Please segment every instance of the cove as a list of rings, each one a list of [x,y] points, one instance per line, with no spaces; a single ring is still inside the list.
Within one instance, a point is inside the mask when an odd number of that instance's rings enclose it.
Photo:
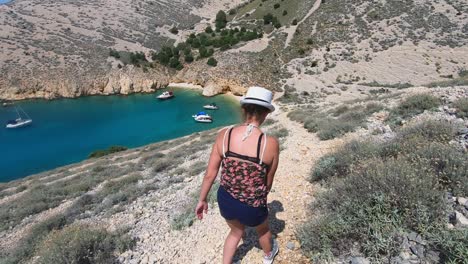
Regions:
[[[238,102],[234,98],[224,95],[219,95],[211,98],[203,97],[200,91],[174,88],[175,98],[169,100],[161,101],[156,98],[162,91],[152,94],[138,94],[126,96],[93,96],[74,99],[46,100],[35,100],[16,102],[34,120],[30,126],[16,129],[5,129],[6,121],[16,117],[15,107],[0,107],[0,182],[5,182],[83,160],[93,151],[115,145],[125,146],[131,148],[188,135],[192,133],[232,124],[240,121],[241,115]],[[206,110],[214,119],[212,124],[196,123],[191,115],[203,110],[203,105],[214,102],[221,108],[217,110]]]

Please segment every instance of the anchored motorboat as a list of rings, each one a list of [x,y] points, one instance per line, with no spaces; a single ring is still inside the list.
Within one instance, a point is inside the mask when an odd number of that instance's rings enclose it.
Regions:
[[[211,118],[209,119],[213,118],[205,112],[203,111],[201,111],[194,115],[192,115],[193,118],[202,117]]]
[[[199,112],[195,115],[192,115],[195,121],[205,123],[211,123],[212,121],[212,117],[205,112]]]
[[[203,107],[204,109],[215,110],[219,109],[219,107],[215,104],[217,103],[211,103],[207,105],[204,105]]]
[[[166,91],[161,94],[162,95],[157,96],[157,98],[162,100],[169,99],[173,97],[174,97],[174,93],[171,91]]]
[[[206,123],[212,123],[213,121],[211,117],[203,116],[198,116],[193,119],[197,122]]]

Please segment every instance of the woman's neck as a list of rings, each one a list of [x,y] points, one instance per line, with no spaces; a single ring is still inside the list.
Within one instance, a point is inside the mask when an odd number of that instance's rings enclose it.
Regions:
[[[258,120],[252,119],[246,119],[244,122],[244,124],[250,124],[256,127],[259,127],[260,126],[260,122]]]

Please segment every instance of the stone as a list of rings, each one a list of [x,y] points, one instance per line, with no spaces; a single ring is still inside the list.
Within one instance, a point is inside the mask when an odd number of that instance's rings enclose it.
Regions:
[[[424,257],[424,252],[425,250],[423,246],[418,244],[417,245],[411,246],[410,245],[410,249],[412,253],[420,258]]]
[[[455,211],[455,220],[456,226],[460,226],[464,227],[468,226],[468,219],[461,213],[457,211]]]
[[[461,206],[467,207],[468,205],[468,199],[463,197],[457,197],[457,200],[458,204],[463,205]]]
[[[427,252],[426,256],[427,260],[429,260],[430,263],[439,263],[440,261],[440,257],[438,252],[431,250]]]
[[[461,136],[462,135],[468,134],[468,128],[462,128],[458,130],[458,132]]]
[[[290,241],[286,244],[286,247],[290,250],[294,250],[295,249],[295,245],[294,242]]]
[[[367,259],[363,257],[351,257],[350,261],[348,262],[351,264],[370,264],[370,261]]]

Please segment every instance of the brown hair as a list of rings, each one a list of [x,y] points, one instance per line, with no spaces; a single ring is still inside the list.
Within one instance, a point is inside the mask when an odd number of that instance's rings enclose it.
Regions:
[[[253,104],[244,104],[240,107],[242,107],[244,114],[244,118],[251,117],[249,116],[254,117],[257,119],[270,112],[271,111],[267,108],[259,105]]]

